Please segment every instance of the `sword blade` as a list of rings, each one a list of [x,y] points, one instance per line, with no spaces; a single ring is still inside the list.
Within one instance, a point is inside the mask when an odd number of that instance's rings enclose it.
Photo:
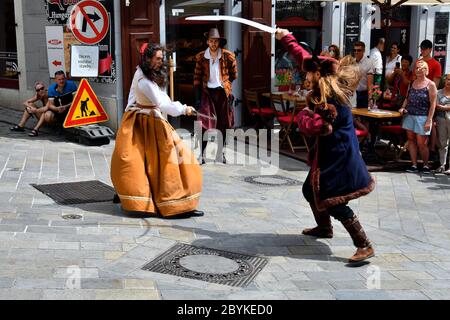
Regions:
[[[273,28],[269,26],[246,19],[238,17],[223,15],[205,15],[203,16],[199,16],[187,17],[186,20],[205,21],[223,21],[223,20],[236,22],[248,25],[256,28],[263,31],[274,34],[276,32],[276,28]]]
[[[213,120],[217,120],[217,119],[216,115],[212,116],[207,115],[199,112],[197,111],[195,111],[195,114],[198,116]]]

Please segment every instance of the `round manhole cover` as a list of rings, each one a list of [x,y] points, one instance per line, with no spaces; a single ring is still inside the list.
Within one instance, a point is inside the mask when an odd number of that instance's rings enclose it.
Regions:
[[[300,181],[285,177],[277,175],[262,175],[258,176],[249,176],[244,178],[244,181],[253,184],[267,186],[296,186],[301,184],[301,182]]]
[[[62,218],[66,220],[71,220],[82,219],[82,216],[77,214],[66,214],[68,215],[63,215]]]
[[[263,184],[280,185],[282,185],[286,183],[287,182],[283,179],[270,177],[262,177],[264,176],[260,177],[254,178],[254,181]]]
[[[184,257],[179,260],[180,265],[189,270],[201,273],[218,274],[224,274],[233,272],[238,270],[240,266],[238,263],[231,259],[219,256],[213,255],[203,255],[191,255]]]

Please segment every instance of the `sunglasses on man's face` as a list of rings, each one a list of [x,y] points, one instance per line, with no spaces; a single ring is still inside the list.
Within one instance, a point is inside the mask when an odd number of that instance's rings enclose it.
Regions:
[[[360,49],[353,49],[353,52],[361,52],[364,50]]]
[[[40,88],[36,88],[36,92],[39,92],[44,90],[45,88],[46,87],[42,87]]]

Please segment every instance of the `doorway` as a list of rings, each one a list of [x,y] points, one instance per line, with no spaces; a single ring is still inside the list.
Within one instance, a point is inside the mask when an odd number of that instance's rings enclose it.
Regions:
[[[224,0],[194,0],[190,1],[182,0],[165,0],[165,7],[166,41],[166,46],[168,53],[174,60],[176,68],[174,74],[174,99],[190,106],[194,105],[195,96],[193,82],[194,71],[196,62],[195,57],[196,55],[207,48],[206,39],[204,35],[210,28],[217,27],[221,35],[224,36],[224,26],[222,21],[188,21],[184,19],[189,16],[202,15],[223,15],[225,9]],[[178,119],[172,119],[172,125],[188,129],[193,128],[193,122],[192,117],[187,117],[183,116]]]
[[[160,42],[159,19],[159,0],[133,0],[131,1],[121,1],[122,38],[123,66],[123,92],[125,101],[127,101],[130,87],[136,66],[139,64],[139,47],[145,42]]]

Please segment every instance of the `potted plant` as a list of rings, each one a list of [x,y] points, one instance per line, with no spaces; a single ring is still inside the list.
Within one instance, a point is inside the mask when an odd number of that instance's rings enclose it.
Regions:
[[[379,85],[374,85],[372,89],[372,100],[373,102],[372,109],[376,109],[378,108],[377,103],[377,101],[381,98],[382,94],[382,90],[381,92]],[[369,108],[370,110],[370,106],[369,104]]]
[[[289,91],[292,80],[292,71],[289,69],[278,69],[275,71],[276,75],[276,82],[275,86],[277,86],[279,92]]]

